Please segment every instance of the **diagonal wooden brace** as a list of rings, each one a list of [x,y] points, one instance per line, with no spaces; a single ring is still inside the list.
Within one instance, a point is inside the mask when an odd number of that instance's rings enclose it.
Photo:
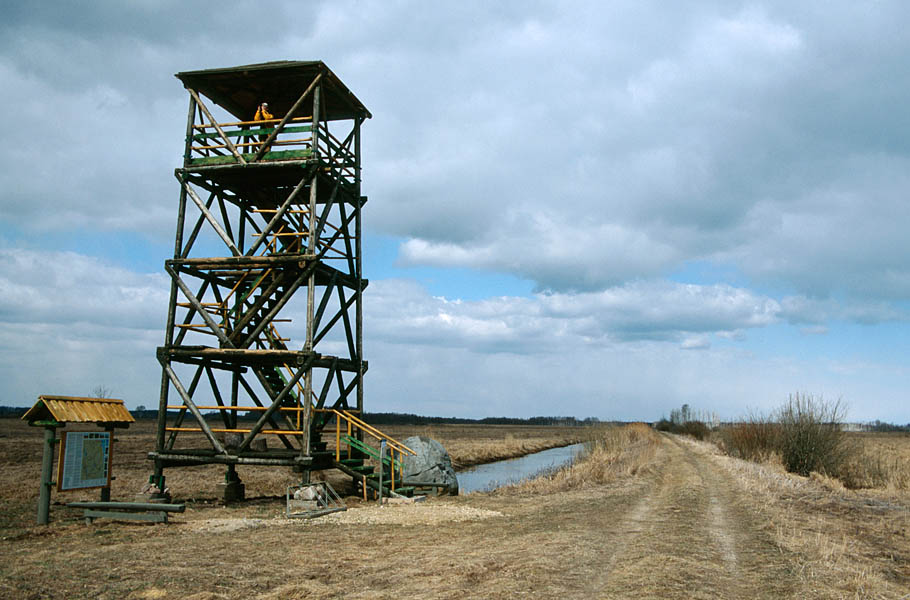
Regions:
[[[240,345],[241,348],[248,348],[262,331],[275,317],[290,299],[294,292],[302,285],[303,281],[313,273],[318,263],[314,262],[302,271],[300,275],[296,278],[286,290],[284,295],[280,298],[276,305],[263,317],[253,330]]]
[[[283,216],[299,193],[305,186],[309,178],[304,177],[280,207],[272,218],[256,239],[246,254],[248,256],[253,256],[256,251]]]
[[[255,437],[272,416],[300,379],[310,368],[313,361],[313,356],[307,358],[305,362],[273,401],[269,407],[247,434],[237,451],[239,455],[248,448]]]
[[[221,137],[225,144],[238,161],[243,165],[247,164],[242,156],[214,118],[195,90],[190,88],[186,88],[192,97],[206,116],[212,126],[213,125],[216,130]]]
[[[169,363],[165,360],[161,360],[162,365],[172,383],[181,397],[185,405],[197,420],[203,432],[217,452],[227,455],[227,451],[217,439],[205,420],[203,416],[192,400]]]
[[[234,256],[239,256],[242,254],[237,248],[232,239],[228,235],[209,210],[206,205],[192,189],[187,181],[185,181],[177,174],[177,178],[185,188],[188,194],[199,209],[231,251]]]
[[[259,408],[264,408],[263,404],[259,399],[255,392],[247,381],[241,377],[239,382],[252,400]],[[271,399],[271,388],[269,387],[261,368],[252,368],[254,373],[267,392]],[[294,429],[295,425],[285,413],[279,413],[290,430]],[[279,438],[288,449],[293,449],[293,446],[288,439],[287,436],[279,435]],[[273,417],[268,423],[275,429],[280,429],[280,427]]]
[[[212,318],[179,275],[170,265],[165,264],[165,269],[171,276],[192,306],[200,315],[212,331],[218,338],[224,346],[231,348],[235,347],[220,327]]]
[[[328,200],[325,205],[315,228],[314,235],[317,240],[321,236],[327,222],[330,211],[334,203],[341,183],[337,181]]]

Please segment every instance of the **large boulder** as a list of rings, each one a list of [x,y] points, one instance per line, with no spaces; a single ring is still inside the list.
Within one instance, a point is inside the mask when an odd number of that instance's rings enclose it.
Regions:
[[[412,436],[402,442],[416,452],[415,456],[408,455],[404,458],[402,467],[404,480],[409,483],[444,484],[445,488],[439,488],[440,493],[458,494],[458,482],[452,464],[451,459],[444,447],[437,441],[425,436]]]

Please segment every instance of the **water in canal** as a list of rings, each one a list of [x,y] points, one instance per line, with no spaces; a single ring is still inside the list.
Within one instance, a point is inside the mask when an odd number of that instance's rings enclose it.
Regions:
[[[584,445],[580,443],[568,446],[546,450],[514,459],[505,460],[481,465],[456,473],[459,485],[460,494],[465,494],[477,491],[489,491],[501,486],[519,482],[533,477],[541,472],[560,467],[569,463],[580,453]]]

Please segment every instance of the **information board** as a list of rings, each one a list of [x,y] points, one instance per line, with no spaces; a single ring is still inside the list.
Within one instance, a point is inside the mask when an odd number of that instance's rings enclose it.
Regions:
[[[105,487],[110,485],[110,469],[112,448],[110,432],[63,432],[58,471],[57,484],[58,491],[90,488]]]

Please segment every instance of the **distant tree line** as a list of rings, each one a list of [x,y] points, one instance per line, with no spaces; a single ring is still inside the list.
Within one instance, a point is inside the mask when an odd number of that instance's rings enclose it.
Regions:
[[[520,425],[543,426],[581,426],[599,423],[599,419],[595,417],[580,419],[569,416],[537,416],[525,419],[510,417],[490,417],[478,419],[451,417],[437,417],[425,416],[408,413],[380,412],[369,412],[364,414],[364,420],[373,425],[412,425],[457,424]],[[129,411],[137,419],[157,419],[158,411],[154,409],[147,409],[143,404]],[[21,418],[29,407],[12,407],[0,406],[0,418]],[[258,411],[239,412],[238,419],[242,421],[257,420],[262,413]],[[216,411],[209,411],[205,413],[206,420],[220,419],[220,413]],[[168,411],[169,415],[177,415],[176,411]]]
[[[418,415],[409,413],[374,412],[366,412],[363,420],[371,424],[380,425],[421,425],[444,424],[473,424],[506,425],[561,426],[579,426],[595,424],[601,422],[595,416],[582,419],[566,416],[537,416],[525,419],[510,417],[489,417],[478,419],[451,417],[434,417]]]
[[[654,425],[657,430],[686,435],[702,440],[709,434],[709,428],[705,421],[707,420],[704,415],[700,414],[696,415],[688,404],[683,404],[681,408],[672,410],[670,414],[670,419],[663,417]]]
[[[880,421],[881,420],[875,420],[869,424],[870,431],[877,432],[910,432],[910,423],[903,425],[894,424]]]
[[[0,406],[0,418],[21,418],[27,411],[29,407],[14,407]]]

